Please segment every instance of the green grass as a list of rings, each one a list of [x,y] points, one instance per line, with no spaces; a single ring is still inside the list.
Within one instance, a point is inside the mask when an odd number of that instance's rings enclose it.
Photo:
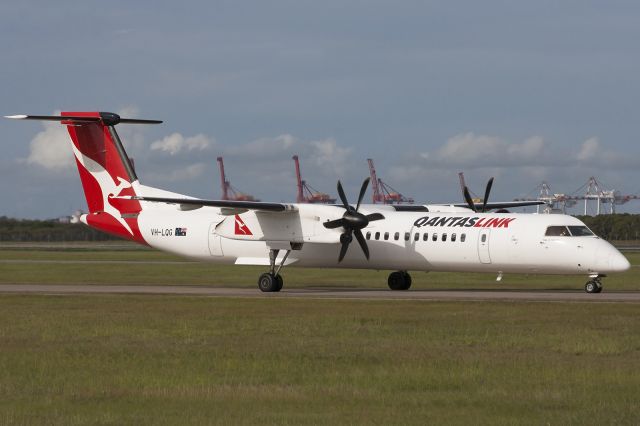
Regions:
[[[437,424],[638,424],[640,420],[640,312],[638,304],[514,302],[460,302],[331,300],[263,298],[251,299],[164,296],[76,296],[0,295],[0,424]],[[0,283],[132,284],[161,284],[253,287],[262,267],[221,266],[192,262],[151,250],[25,249],[13,248],[0,250]],[[413,273],[414,289],[581,289],[585,278],[506,275],[502,284],[489,274]],[[285,287],[321,286],[386,288],[387,272],[287,268]],[[640,290],[640,267],[605,279],[606,290]],[[640,253],[627,253],[632,264],[640,265]],[[60,260],[72,263],[46,263]],[[81,263],[105,261],[117,263]]]
[[[186,261],[182,258],[153,250],[76,250],[22,250],[13,248],[0,251],[0,283],[102,284],[189,285],[255,287],[258,277],[267,268],[209,264]],[[434,273],[412,272],[413,289],[526,289],[581,290],[587,277],[575,276],[546,276],[507,274],[501,283],[496,282],[494,274],[456,273]],[[388,271],[292,268],[284,269],[285,287],[307,287],[311,286],[385,288]],[[640,290],[640,268],[632,267],[628,272],[604,278],[605,290]],[[627,256],[632,264],[640,266],[640,253],[628,251]],[[11,263],[15,260],[28,260],[33,263]],[[49,261],[62,261],[66,263],[46,263]],[[82,263],[96,261],[106,263]],[[140,263],[124,263],[132,261]]]
[[[527,303],[451,303],[437,302],[203,298],[152,296],[88,296],[60,297],[4,295],[0,299],[0,424],[9,424],[423,424],[637,424],[640,414],[640,318],[637,304]]]

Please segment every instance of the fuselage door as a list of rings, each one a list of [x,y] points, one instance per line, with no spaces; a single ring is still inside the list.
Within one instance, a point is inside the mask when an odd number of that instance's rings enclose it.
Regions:
[[[211,223],[209,230],[209,235],[208,239],[209,243],[209,250],[211,255],[219,257],[223,256],[221,241],[221,236],[216,233],[216,228],[219,223]]]
[[[490,264],[491,262],[490,252],[489,248],[490,236],[491,228],[481,229],[479,236],[478,243],[478,254],[480,262],[484,264]]]

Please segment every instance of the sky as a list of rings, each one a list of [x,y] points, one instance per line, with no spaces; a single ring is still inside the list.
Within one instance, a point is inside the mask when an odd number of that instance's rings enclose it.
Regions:
[[[156,126],[119,125],[117,129],[143,183],[198,197],[219,199],[221,191],[216,157],[222,155],[231,185],[264,201],[295,201],[296,187],[292,155],[299,155],[304,179],[317,189],[335,195],[338,178],[354,200],[362,180],[369,175],[366,160],[373,157],[379,178],[419,202],[461,202],[457,173],[462,170],[472,191],[480,195],[488,178],[495,175],[492,201],[537,196],[537,185],[546,180],[554,192],[572,194],[594,175],[606,189],[618,189],[624,194],[640,194],[640,119],[640,3],[632,1],[367,1],[118,1],[40,1],[0,2],[0,114],[52,114],[61,111],[111,111],[129,117],[165,120]],[[64,127],[54,123],[25,122],[0,119],[0,216],[49,219],[87,208]],[[640,201],[632,201],[617,210],[638,212]]]

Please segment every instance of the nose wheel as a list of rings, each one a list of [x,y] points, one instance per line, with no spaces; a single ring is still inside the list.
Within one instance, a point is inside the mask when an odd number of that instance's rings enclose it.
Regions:
[[[599,277],[597,277],[588,281],[585,285],[585,292],[591,294],[595,293],[599,293],[602,291],[603,287],[602,283]]]
[[[410,275],[405,271],[397,271],[391,273],[388,278],[388,285],[391,290],[408,290],[411,286],[412,281]]]

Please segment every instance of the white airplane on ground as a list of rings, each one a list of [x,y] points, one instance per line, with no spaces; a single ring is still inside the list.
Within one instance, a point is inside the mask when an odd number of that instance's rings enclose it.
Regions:
[[[500,209],[533,204],[529,202],[487,203],[492,180],[488,183],[483,205],[474,204],[465,188],[466,205],[360,205],[370,179],[364,181],[355,207],[349,204],[339,181],[336,187],[343,205],[333,205],[203,200],[143,185],[139,181],[114,127],[120,123],[154,124],[162,121],[120,118],[117,114],[101,112],[63,112],[61,116],[10,116],[6,118],[59,121],[67,126],[89,210],[80,220],[89,226],[155,248],[198,260],[240,265],[264,265],[270,269],[259,277],[258,286],[264,292],[280,291],[283,281],[280,272],[284,266],[396,270],[389,275],[388,284],[392,290],[408,290],[412,280],[407,271],[493,272],[498,274],[498,280],[506,273],[581,275],[590,277],[584,288],[589,294],[602,291],[601,277],[609,273],[626,271],[630,266],[626,258],[610,244],[596,236],[578,219],[565,215],[512,214],[506,211],[487,213],[487,209]],[[354,237],[362,251],[348,250]]]

